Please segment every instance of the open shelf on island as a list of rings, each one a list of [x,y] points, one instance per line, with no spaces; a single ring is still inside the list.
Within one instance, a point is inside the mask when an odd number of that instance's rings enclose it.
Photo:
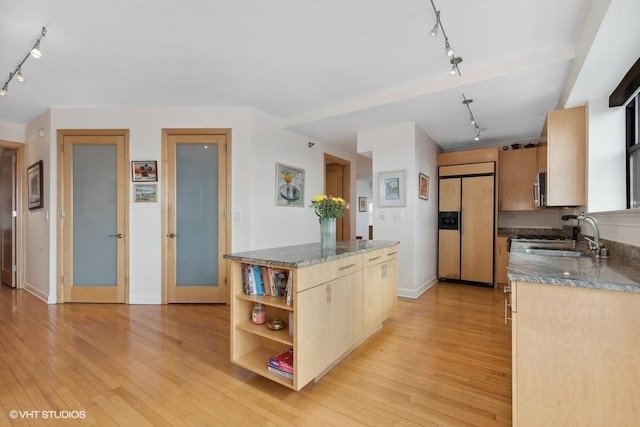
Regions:
[[[289,311],[293,311],[293,305],[287,304],[283,301],[282,297],[266,296],[249,295],[242,293],[238,293],[236,296],[241,299],[249,301],[256,303],[259,303]]]
[[[274,381],[291,388],[294,388],[293,382],[294,381],[283,376],[273,373],[267,369],[269,358],[278,353],[273,350],[262,347],[260,347],[232,361],[235,363],[235,364]]]
[[[289,346],[293,346],[293,337],[289,334],[288,327],[277,331],[268,329],[265,324],[258,325],[253,323],[249,320],[243,322],[236,325],[237,328],[262,337],[285,344]]]

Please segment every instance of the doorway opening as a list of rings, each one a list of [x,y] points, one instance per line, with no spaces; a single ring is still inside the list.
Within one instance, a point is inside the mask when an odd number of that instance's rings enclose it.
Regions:
[[[325,194],[341,198],[350,203],[351,197],[351,162],[325,153],[324,155],[325,175]],[[351,215],[348,210],[343,218],[338,218],[336,222],[336,241],[351,240]]]
[[[23,144],[0,140],[0,271],[2,286],[8,286],[12,288],[22,288],[24,281],[23,243],[22,198],[22,183],[24,155]]]

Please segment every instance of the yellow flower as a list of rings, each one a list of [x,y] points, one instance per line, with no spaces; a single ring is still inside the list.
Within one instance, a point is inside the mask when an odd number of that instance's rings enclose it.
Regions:
[[[345,210],[349,209],[349,204],[345,202],[343,198],[324,195],[317,195],[312,198],[311,207],[314,208],[317,215],[322,218],[334,218],[343,217]]]

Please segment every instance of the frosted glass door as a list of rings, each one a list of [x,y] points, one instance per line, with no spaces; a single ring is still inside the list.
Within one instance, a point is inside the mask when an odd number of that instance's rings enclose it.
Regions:
[[[218,209],[218,144],[177,144],[176,149],[176,235],[176,286],[218,286]]]
[[[61,212],[63,236],[61,240],[62,260],[62,270],[60,276],[62,287],[62,298],[64,302],[90,302],[125,303],[127,287],[127,229],[130,170],[127,154],[128,144],[126,131],[114,130],[101,130],[91,131],[69,130],[63,137],[62,148],[59,153],[63,186],[61,197],[63,207]]]
[[[74,145],[73,151],[73,286],[117,286],[117,240],[118,236],[117,221],[116,186],[117,179],[116,158],[116,145]]]

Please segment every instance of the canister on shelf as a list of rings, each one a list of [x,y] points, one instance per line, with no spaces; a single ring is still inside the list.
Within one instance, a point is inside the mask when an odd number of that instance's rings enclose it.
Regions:
[[[255,324],[264,324],[266,320],[266,314],[265,310],[264,305],[259,303],[255,303],[253,307],[252,314],[252,322]]]

